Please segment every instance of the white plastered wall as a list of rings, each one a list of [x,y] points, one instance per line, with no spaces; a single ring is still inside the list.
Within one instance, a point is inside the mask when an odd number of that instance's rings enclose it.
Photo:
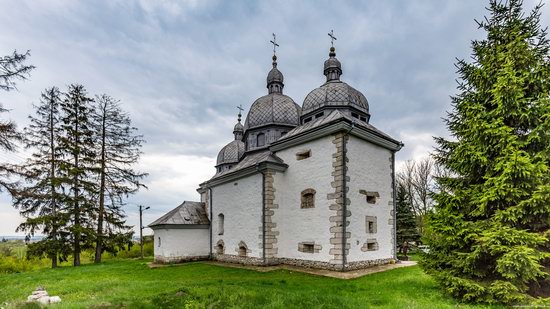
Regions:
[[[217,242],[223,240],[225,247],[225,254],[238,255],[236,249],[241,241],[244,241],[250,251],[248,257],[262,257],[262,250],[258,247],[262,240],[259,238],[262,221],[262,175],[259,173],[216,186],[212,188],[212,208],[213,250],[215,254]],[[218,218],[219,214],[224,214],[224,231],[223,235],[219,235],[219,225]]]
[[[348,262],[368,260],[393,258],[392,251],[393,247],[392,238],[393,225],[389,225],[389,220],[393,219],[391,213],[393,206],[389,204],[392,200],[391,151],[355,137],[351,135],[347,144],[348,158],[348,174],[350,178],[348,196],[352,204],[347,208],[351,211],[350,224],[346,230],[352,234],[349,240],[351,246],[347,260]],[[373,234],[367,233],[366,216],[377,216],[377,233]],[[379,250],[363,252],[361,249],[367,239],[376,238]],[[358,193],[361,190],[378,192],[380,196],[374,205],[367,203],[365,194]]]
[[[174,260],[197,256],[207,256],[209,253],[209,233],[207,228],[195,229],[170,229],[161,228],[157,229],[154,229],[154,252],[155,258],[160,257],[166,260]],[[159,237],[160,239],[160,246],[159,243]]]
[[[327,136],[307,143],[282,150],[276,153],[290,167],[283,173],[276,173],[274,177],[275,197],[274,204],[278,204],[279,208],[274,211],[273,222],[277,223],[276,230],[280,232],[277,241],[278,252],[277,257],[328,262],[333,258],[329,255],[331,234],[329,218],[333,212],[329,208],[331,201],[327,201],[327,194],[335,192],[331,185],[333,179],[332,155],[337,150],[332,141],[334,136]],[[315,200],[315,208],[301,209],[301,192],[309,188],[316,189]],[[298,242],[312,242],[323,246],[319,253],[306,253],[298,251]],[[312,154],[308,159],[296,160],[296,153],[310,149]]]

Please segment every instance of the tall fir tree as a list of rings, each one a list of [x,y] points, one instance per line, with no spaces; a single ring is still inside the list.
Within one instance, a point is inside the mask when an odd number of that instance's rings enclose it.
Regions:
[[[418,230],[416,222],[408,194],[407,189],[401,184],[397,185],[396,206],[396,238],[397,246],[401,249],[404,242],[416,242],[420,240],[420,236]]]
[[[523,12],[521,0],[511,0],[504,2],[492,0],[489,7],[490,16],[478,24],[487,34],[486,38],[472,42],[473,62],[458,60],[459,92],[453,99],[453,108],[445,121],[454,139],[437,138],[436,160],[450,171],[452,176],[438,178],[439,186],[444,189],[433,196],[436,202],[435,211],[430,217],[425,238],[431,250],[422,263],[425,270],[433,275],[450,294],[465,301],[516,304],[532,301],[549,301],[550,293],[550,101],[550,77],[549,46],[546,30],[540,27],[540,4],[527,14]]]
[[[58,175],[59,169],[60,154],[58,148],[61,125],[59,120],[60,112],[61,93],[57,87],[51,87],[42,93],[40,104],[35,106],[35,116],[29,116],[30,124],[25,130],[24,141],[26,149],[32,150],[32,155],[21,167],[21,174],[27,182],[13,193],[14,205],[20,210],[20,214],[25,218],[25,222],[19,225],[18,231],[23,231],[32,237],[37,231],[45,236],[41,241],[29,245],[28,254],[38,256],[46,255],[52,260],[52,268],[56,268],[58,259],[65,260],[69,252],[67,244],[68,235],[63,229],[66,223],[66,215],[61,209],[62,192],[61,185],[61,180]]]
[[[94,165],[97,154],[94,143],[94,135],[91,118],[94,100],[88,97],[83,85],[73,84],[68,87],[67,93],[61,103],[62,116],[60,120],[62,125],[62,133],[60,137],[59,149],[62,159],[60,163],[60,171],[63,182],[63,187],[67,189],[68,193],[64,195],[64,211],[68,214],[70,221],[68,229],[71,235],[73,254],[73,266],[80,266],[80,254],[83,249],[90,248],[95,237],[95,225],[97,214],[95,200],[97,193],[97,183],[96,170]]]
[[[131,126],[130,117],[122,111],[118,102],[106,94],[96,97],[96,106],[93,119],[96,142],[98,150],[96,165],[99,175],[97,231],[95,262],[101,262],[101,256],[104,251],[115,253],[118,248],[131,242],[132,233],[126,223],[123,207],[125,197],[136,192],[141,187],[145,187],[140,181],[147,175],[136,171],[133,167],[139,159],[141,153],[140,149],[143,142],[143,136],[136,134],[137,129]]]

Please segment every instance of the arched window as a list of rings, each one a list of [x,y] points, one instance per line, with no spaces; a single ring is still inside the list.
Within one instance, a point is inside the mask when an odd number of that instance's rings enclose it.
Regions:
[[[248,252],[248,249],[246,244],[242,241],[239,244],[238,251],[238,255],[242,257],[246,257]]]
[[[261,147],[265,145],[265,134],[263,133],[259,133],[256,138],[257,138],[257,147]]]
[[[216,253],[221,255],[224,254],[224,249],[225,249],[223,240],[219,240],[217,243],[216,249]]]
[[[301,192],[301,208],[314,208],[315,206],[315,195],[316,191],[315,190],[310,188],[311,189],[307,189]]]
[[[161,239],[162,238],[158,237],[158,245],[156,246],[161,247]]]
[[[224,233],[224,216],[223,214],[219,214],[218,217],[218,235],[223,235]]]

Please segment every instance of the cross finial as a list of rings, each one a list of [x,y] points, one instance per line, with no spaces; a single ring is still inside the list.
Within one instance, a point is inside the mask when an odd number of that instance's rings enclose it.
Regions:
[[[239,111],[238,116],[238,122],[242,121],[241,120],[241,115],[242,117],[241,113],[244,109],[242,108],[242,104],[241,104],[238,106],[237,107]]]
[[[273,38],[274,39],[269,41],[273,44],[273,50],[275,56],[276,51],[276,47],[279,47],[279,44],[276,43],[276,36],[273,32],[272,34]]]
[[[338,39],[334,36],[333,31],[332,29],[329,34],[328,32],[328,35],[331,39],[331,46],[333,47],[334,40],[336,40]]]

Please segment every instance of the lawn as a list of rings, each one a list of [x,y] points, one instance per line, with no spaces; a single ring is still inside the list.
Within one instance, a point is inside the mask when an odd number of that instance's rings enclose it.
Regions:
[[[77,268],[71,267],[64,267],[57,269],[43,269],[29,272],[9,274],[0,274],[0,307],[16,307],[38,286],[44,286],[51,295],[59,295],[62,299],[62,303],[51,307],[58,308],[203,308],[391,308],[489,308],[481,306],[470,306],[457,303],[442,293],[431,278],[422,272],[418,266],[396,269],[351,280],[343,280],[317,276],[283,270],[262,273],[250,270],[216,266],[200,263],[151,269],[146,266],[147,260],[111,260],[98,265],[85,265]]]

